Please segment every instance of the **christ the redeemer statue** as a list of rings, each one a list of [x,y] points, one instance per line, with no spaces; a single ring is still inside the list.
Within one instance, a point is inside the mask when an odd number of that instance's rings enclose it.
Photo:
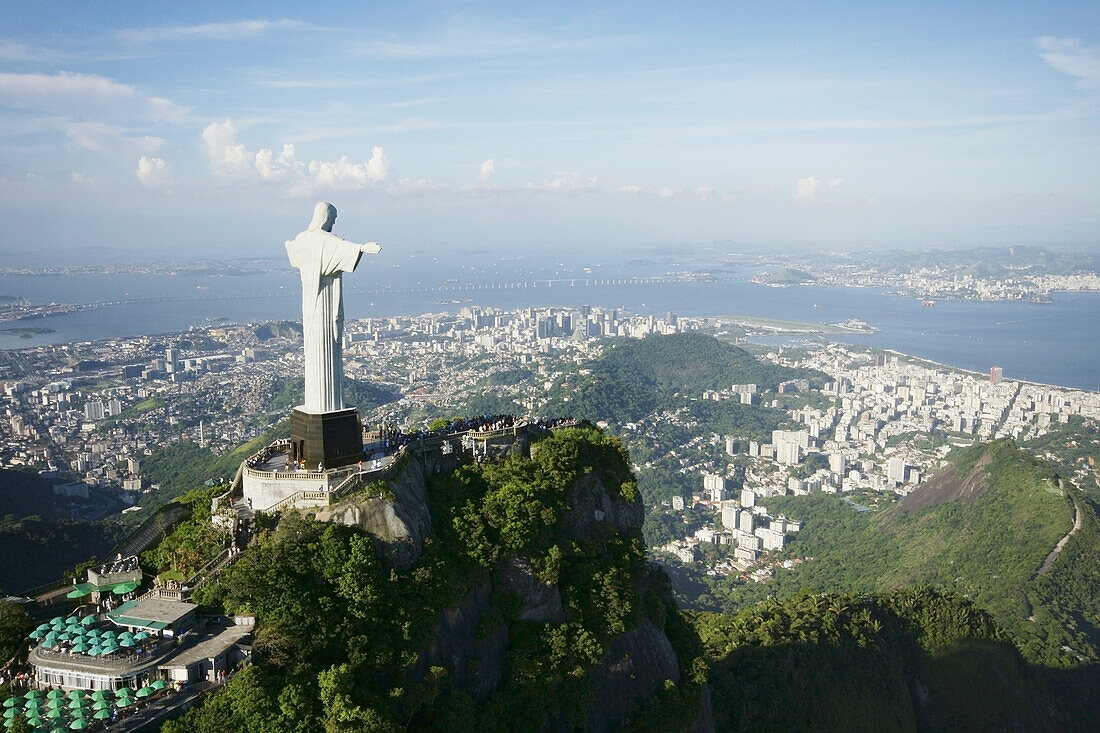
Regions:
[[[310,227],[285,244],[291,264],[301,273],[305,371],[305,394],[304,411],[313,414],[327,413],[344,409],[342,351],[343,310],[341,288],[342,272],[354,272],[362,253],[378,253],[382,247],[372,242],[361,245],[347,241],[331,233],[337,212],[334,206],[326,202],[317,203]]]

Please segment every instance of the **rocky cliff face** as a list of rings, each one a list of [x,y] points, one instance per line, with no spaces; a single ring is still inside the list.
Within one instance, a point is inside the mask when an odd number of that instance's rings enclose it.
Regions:
[[[432,667],[446,668],[450,689],[484,703],[509,684],[509,654],[516,631],[576,625],[578,612],[563,601],[562,587],[542,579],[531,557],[515,556],[499,561],[488,579],[469,591],[459,603],[441,612],[431,640],[416,668],[422,676]],[[624,725],[639,708],[665,688],[667,682],[680,683],[680,663],[675,650],[664,630],[650,618],[637,615],[635,624],[605,641],[602,659],[586,671],[593,702],[579,724],[575,711],[569,718],[548,712],[543,727],[548,730],[612,731]],[[317,512],[316,520],[354,526],[375,538],[389,562],[399,568],[411,567],[419,559],[434,527],[429,504],[427,481],[439,468],[426,465],[414,454],[387,483],[393,497],[354,497]],[[606,543],[623,536],[638,536],[644,513],[639,496],[629,500],[605,487],[600,472],[582,468],[568,490],[556,532],[557,542],[576,545]],[[704,723],[694,729],[704,731],[712,729],[708,710],[695,714]],[[517,441],[512,450],[523,450],[525,446]],[[639,597],[650,591],[637,587]]]
[[[409,459],[386,483],[393,497],[369,496],[354,496],[317,511],[315,517],[319,521],[340,524],[359,528],[377,540],[386,559],[395,567],[404,568],[411,566],[420,557],[425,539],[431,534],[432,521],[425,481],[425,464],[419,459]]]

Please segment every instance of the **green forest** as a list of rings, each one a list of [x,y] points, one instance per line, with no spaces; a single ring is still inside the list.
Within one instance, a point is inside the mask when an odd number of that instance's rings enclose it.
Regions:
[[[672,612],[670,591],[662,573],[647,567],[639,531],[599,522],[579,533],[569,515],[569,493],[582,477],[596,478],[623,511],[641,501],[620,442],[591,429],[560,430],[532,447],[530,459],[516,454],[504,460],[464,466],[430,482],[433,533],[415,564],[407,568],[388,567],[380,558],[372,538],[353,528],[322,524],[289,512],[215,582],[202,587],[195,599],[207,608],[256,613],[260,624],[254,647],[262,662],[234,676],[230,683],[166,731],[211,731],[494,730],[537,729],[554,719],[571,728],[583,723],[594,702],[590,671],[599,665],[611,640],[648,619],[661,629]],[[481,603],[474,645],[491,638],[506,647],[505,664],[496,672],[478,666],[492,661],[472,654],[458,667],[425,658],[443,609]],[[530,567],[538,581],[555,586],[560,593],[562,618],[522,621],[522,599],[508,590],[504,571],[517,561]],[[476,693],[479,675],[500,675],[500,684],[489,695]],[[689,698],[668,693],[668,709]]]
[[[1071,498],[1058,486],[1054,472],[1005,440],[957,451],[948,466],[933,481],[908,498],[934,503],[911,513],[906,500],[875,512],[860,512],[841,497],[825,494],[767,499],[768,511],[803,520],[803,528],[783,552],[787,556],[807,559],[788,570],[779,568],[769,583],[719,583],[701,575],[694,576],[694,585],[680,587],[686,595],[704,593],[708,605],[734,612],[770,597],[792,597],[807,588],[829,592],[880,593],[915,585],[927,585],[967,598],[992,615],[1030,662],[1053,667],[1071,667],[1100,660],[1100,521],[1093,506],[1082,498],[1083,525],[1045,576],[1035,577],[1047,554],[1073,526],[1074,508]],[[978,480],[982,493],[969,499],[948,499],[969,478]],[[946,500],[934,504],[937,495]]]
[[[658,411],[678,408],[699,397],[706,390],[730,389],[733,384],[756,384],[760,391],[775,390],[781,382],[796,379],[807,379],[819,385],[824,382],[824,375],[818,372],[773,365],[760,361],[744,350],[707,335],[689,332],[667,335],[652,335],[643,339],[631,339],[617,344],[586,366],[587,375],[577,374],[554,386],[542,411],[546,414],[566,414],[593,421],[606,420],[616,423],[637,422]],[[766,426],[782,419],[782,415],[759,417],[755,409],[737,410],[740,405],[730,405],[703,416],[727,427],[737,426],[740,420],[747,421],[747,430],[760,435]]]

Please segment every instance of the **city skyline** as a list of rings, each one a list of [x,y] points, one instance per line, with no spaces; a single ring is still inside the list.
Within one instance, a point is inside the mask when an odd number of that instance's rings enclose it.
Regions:
[[[332,200],[343,215],[337,226],[345,237],[377,240],[395,250],[478,246],[615,250],[729,240],[732,247],[941,247],[1016,243],[1087,246],[1097,242],[1100,181],[1086,161],[1098,152],[1099,10],[1086,4],[888,7],[849,3],[825,11],[808,5],[692,9],[612,3],[520,8],[491,3],[338,6],[323,13],[277,2],[257,11],[226,10],[204,3],[156,10],[134,4],[80,7],[48,3],[11,9],[0,42],[0,264],[148,256],[255,256],[274,252],[289,233],[299,230],[316,200]]]

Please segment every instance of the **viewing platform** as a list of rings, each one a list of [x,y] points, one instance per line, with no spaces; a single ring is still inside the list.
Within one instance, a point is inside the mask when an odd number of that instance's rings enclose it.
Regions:
[[[385,478],[390,468],[406,453],[422,455],[435,452],[458,459],[480,460],[489,455],[491,449],[510,446],[518,439],[526,439],[529,432],[572,426],[574,421],[533,422],[500,417],[456,422],[444,430],[394,434],[363,444],[365,458],[359,463],[325,470],[294,469],[290,460],[292,445],[289,439],[279,440],[262,449],[245,461],[239,472],[243,495],[253,511],[274,512],[288,507],[307,508],[327,506],[361,487]]]

